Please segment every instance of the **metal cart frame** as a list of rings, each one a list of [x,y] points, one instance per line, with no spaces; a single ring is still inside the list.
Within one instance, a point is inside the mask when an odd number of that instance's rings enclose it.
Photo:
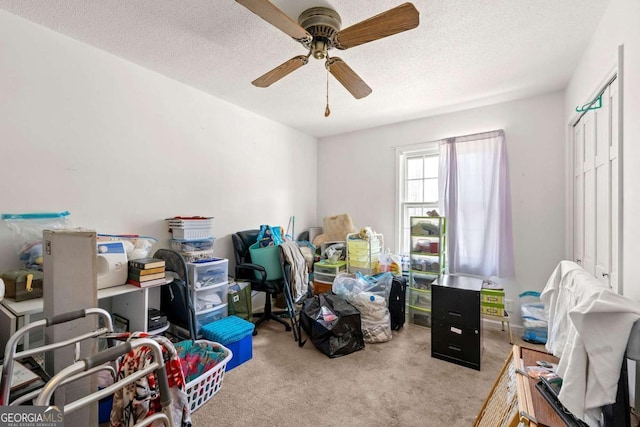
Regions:
[[[10,402],[11,379],[13,375],[14,363],[35,355],[74,345],[78,346],[83,341],[114,332],[111,317],[107,311],[99,308],[90,308],[61,314],[53,317],[30,323],[21,328],[12,335],[5,346],[5,360],[2,369],[2,376],[0,380],[0,405],[17,406],[37,396],[41,389],[35,390]],[[100,327],[93,331],[62,341],[18,352],[18,345],[22,339],[34,330],[56,325],[87,317],[88,316],[96,316],[104,321],[104,327]],[[94,369],[91,373],[108,368]]]

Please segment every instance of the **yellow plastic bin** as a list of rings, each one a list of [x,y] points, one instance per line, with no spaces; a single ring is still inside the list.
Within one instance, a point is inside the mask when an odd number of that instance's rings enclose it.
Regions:
[[[283,277],[279,254],[279,247],[275,246],[259,247],[259,243],[257,242],[252,245],[249,248],[252,263],[257,264],[265,268],[267,275],[267,280],[277,280]],[[260,278],[259,273],[256,273],[256,278]]]

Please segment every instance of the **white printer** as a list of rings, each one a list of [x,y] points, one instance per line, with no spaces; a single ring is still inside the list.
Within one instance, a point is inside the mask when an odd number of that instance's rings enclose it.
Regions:
[[[128,260],[123,241],[106,241],[97,243],[97,288],[100,289],[121,285],[126,283],[128,275]]]

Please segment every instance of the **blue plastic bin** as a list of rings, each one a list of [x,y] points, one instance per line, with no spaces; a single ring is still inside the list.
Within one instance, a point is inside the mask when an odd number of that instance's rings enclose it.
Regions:
[[[237,316],[232,315],[222,319],[208,324],[202,327],[202,334],[205,339],[212,341],[217,342],[230,349],[233,354],[232,359],[227,363],[226,372],[253,358],[252,357],[252,335],[255,325]]]
[[[228,363],[226,369],[228,371],[251,359],[252,357],[252,334],[249,334],[244,338],[232,343],[227,344],[226,347],[232,351],[233,355],[232,359]]]

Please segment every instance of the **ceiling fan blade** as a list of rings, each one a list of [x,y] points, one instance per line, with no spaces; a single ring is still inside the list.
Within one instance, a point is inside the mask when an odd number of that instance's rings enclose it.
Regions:
[[[415,28],[419,25],[419,13],[412,3],[405,3],[399,6],[360,22],[338,32],[334,39],[334,45],[339,49],[346,49],[389,36]]]
[[[267,0],[235,0],[239,3],[266,21],[298,41],[306,40],[311,41],[312,37],[309,33],[292,19],[273,4]]]
[[[337,57],[332,57],[327,61],[326,65],[332,75],[357,99],[363,98],[370,94],[372,90],[343,60]]]
[[[304,65],[308,62],[308,57],[303,55],[299,55],[287,61],[256,79],[252,83],[253,85],[259,87],[267,87],[289,74]]]

